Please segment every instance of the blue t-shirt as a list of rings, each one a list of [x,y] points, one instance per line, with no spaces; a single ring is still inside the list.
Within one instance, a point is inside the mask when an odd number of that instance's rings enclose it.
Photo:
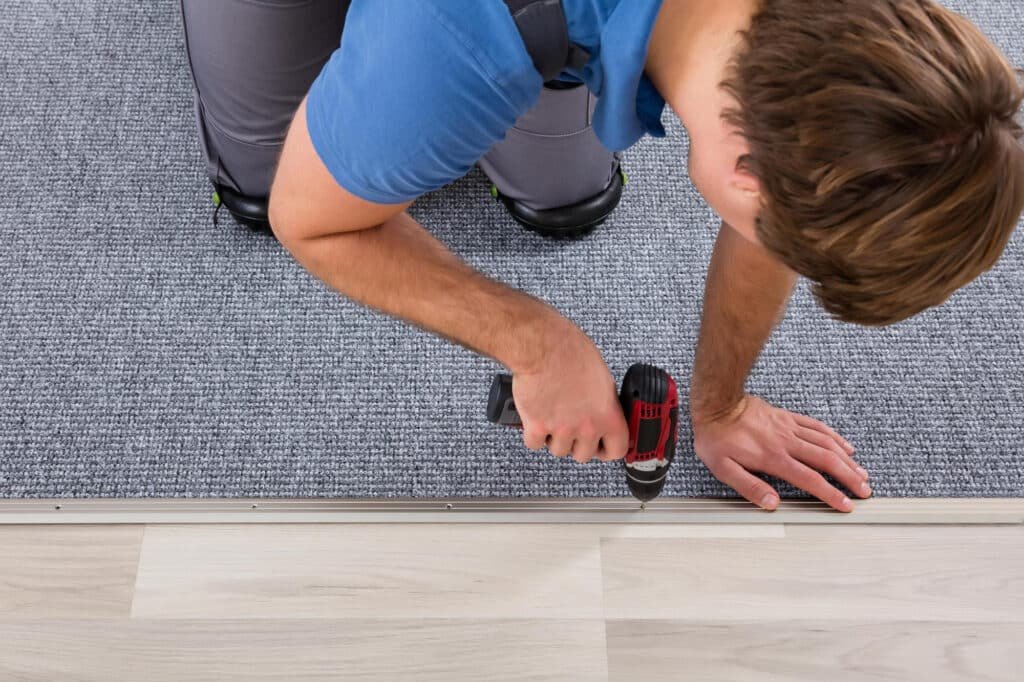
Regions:
[[[312,85],[307,98],[307,123],[313,146],[336,182],[353,194],[374,203],[395,204],[411,200],[462,177],[537,102],[543,84],[503,0],[353,0],[348,13],[341,43]],[[643,72],[651,32],[662,0],[563,0],[571,40],[593,55],[583,70],[563,73],[566,80],[583,80],[598,99],[592,123],[599,140],[612,151],[625,150],[647,133],[660,137],[666,134],[660,120],[665,102]]]

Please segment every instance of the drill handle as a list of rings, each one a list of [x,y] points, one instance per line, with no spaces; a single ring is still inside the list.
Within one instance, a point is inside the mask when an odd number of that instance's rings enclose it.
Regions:
[[[522,421],[513,401],[512,384],[512,376],[507,374],[496,374],[492,382],[489,395],[487,409],[487,419],[499,425],[522,428]]]

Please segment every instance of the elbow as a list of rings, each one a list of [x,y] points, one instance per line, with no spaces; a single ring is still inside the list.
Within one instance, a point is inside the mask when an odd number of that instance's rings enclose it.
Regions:
[[[350,231],[348,217],[343,208],[329,205],[305,193],[289,191],[287,183],[272,188],[268,202],[268,220],[273,233],[282,246],[294,253],[306,244],[323,237]]]
[[[304,239],[302,221],[297,219],[297,213],[293,207],[295,201],[284,192],[271,190],[268,206],[268,219],[272,232],[279,242],[287,249],[291,251],[293,246]]]

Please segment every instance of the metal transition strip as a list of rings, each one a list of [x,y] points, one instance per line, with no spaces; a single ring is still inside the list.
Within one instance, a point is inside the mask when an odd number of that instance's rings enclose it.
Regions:
[[[765,512],[740,499],[664,498],[648,503],[645,510],[632,498],[466,498],[397,500],[373,498],[322,499],[201,499],[159,498],[132,499],[86,498],[0,500],[0,525],[27,524],[356,523],[502,523],[757,524],[1024,524],[1024,498],[881,498],[859,501],[853,514],[834,512],[820,502],[809,500],[784,500],[776,512]]]

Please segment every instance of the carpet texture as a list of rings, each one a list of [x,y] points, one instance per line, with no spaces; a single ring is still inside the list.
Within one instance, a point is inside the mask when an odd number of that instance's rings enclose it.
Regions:
[[[315,281],[270,239],[253,235],[226,220],[215,229],[195,132],[177,1],[134,3],[8,0],[0,28],[0,273],[0,496],[336,496],[340,497],[519,496],[627,496],[620,463],[578,464],[524,449],[518,433],[486,423],[483,402],[497,363],[350,302]],[[870,329],[834,322],[816,305],[804,280],[753,372],[747,388],[775,404],[822,419],[852,441],[880,496],[1024,496],[1024,237],[1018,229],[1000,264],[939,307],[890,328]],[[697,335],[704,280],[717,222],[685,177],[686,138],[672,115],[668,140],[645,140],[626,155],[630,181],[623,203],[608,223],[583,242],[551,243],[519,229],[487,195],[488,184],[478,172],[420,201],[412,211],[426,227],[474,267],[551,302],[593,337],[617,380],[635,360],[662,365],[679,379],[685,397]],[[1024,65],[1024,5],[1017,0],[959,0],[949,5],[973,18],[1017,65]],[[694,457],[688,416],[680,424],[680,450],[665,496],[732,496]]]

